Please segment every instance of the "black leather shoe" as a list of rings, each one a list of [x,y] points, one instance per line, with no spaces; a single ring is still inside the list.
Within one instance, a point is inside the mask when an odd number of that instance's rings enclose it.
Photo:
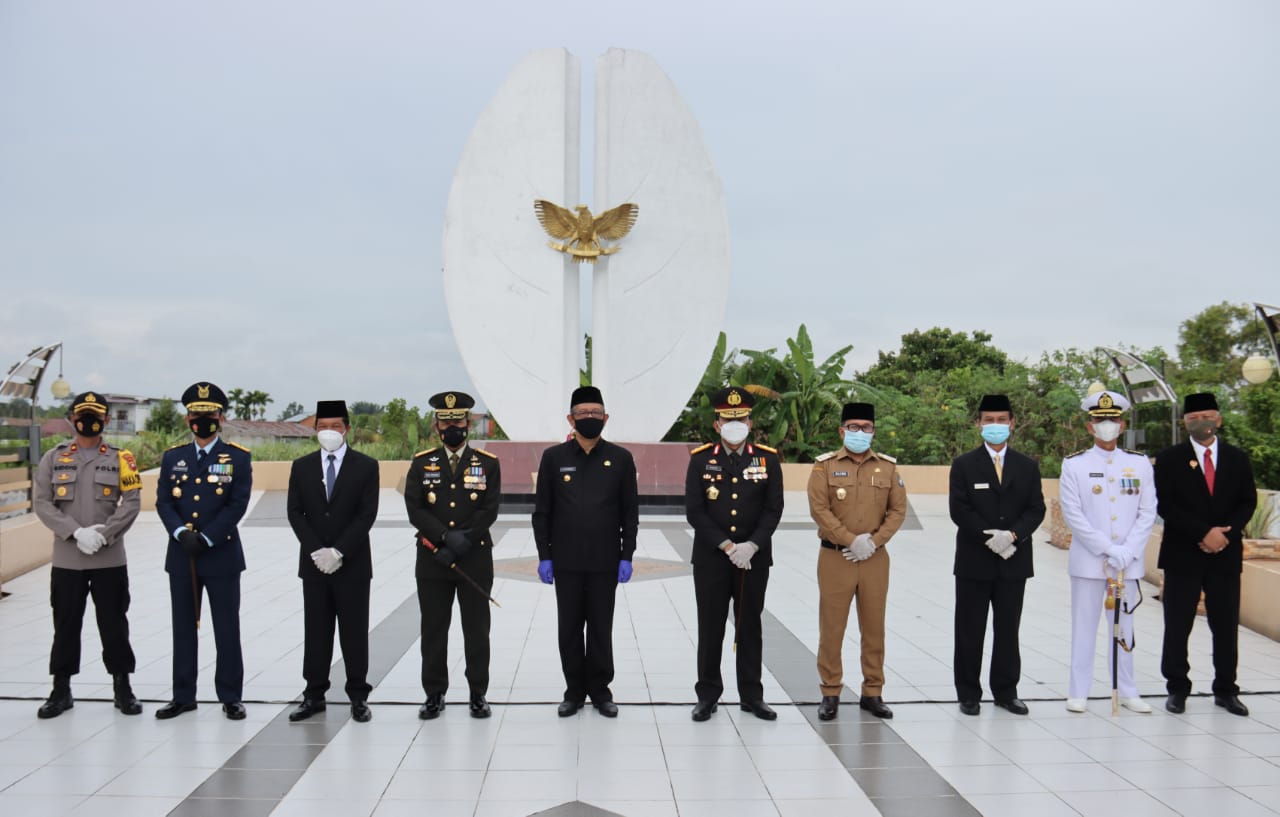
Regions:
[[[74,707],[74,701],[69,688],[64,690],[54,690],[44,704],[39,707],[37,714],[38,719],[51,719]]]
[[[445,706],[445,702],[443,693],[434,693],[428,695],[426,700],[419,710],[418,717],[423,720],[430,720],[438,718],[442,713]]]
[[[569,699],[565,699],[559,704],[557,712],[559,717],[569,717],[577,713],[585,704],[581,701],[576,701]]]
[[[711,715],[718,710],[718,706],[717,702],[709,701],[699,701],[693,708],[691,717],[694,722],[704,722],[710,719]]]
[[[290,722],[297,722],[308,719],[314,715],[325,711],[327,707],[326,701],[322,699],[310,699],[304,698],[297,708],[289,714],[288,718]]]
[[[1214,704],[1219,707],[1225,708],[1228,712],[1234,715],[1245,717],[1249,716],[1249,709],[1239,699],[1237,695],[1223,696],[1214,695]]]
[[[753,702],[741,702],[740,707],[741,711],[750,712],[760,719],[768,721],[772,721],[777,719],[777,713],[768,706],[769,705],[762,700]]]
[[[371,710],[365,701],[353,701],[351,704],[351,711],[353,720],[360,723],[365,723],[370,721],[372,716]]]
[[[1027,715],[1029,712],[1029,708],[1022,700],[1015,698],[1009,698],[1007,699],[999,699],[995,700],[995,705],[1006,710],[1015,715]]]
[[[892,719],[893,715],[892,711],[884,702],[881,696],[862,696],[859,703],[860,709],[867,711],[879,718],[886,719]]]
[[[1175,714],[1181,714],[1185,712],[1185,708],[1186,696],[1174,693],[1167,696],[1165,707],[1168,712]]]
[[[817,713],[820,720],[826,721],[835,720],[838,714],[839,700],[839,696],[823,696],[819,705]]]
[[[222,709],[226,718],[233,721],[244,720],[247,715],[246,709],[241,702],[232,702],[222,704]]]
[[[490,717],[492,713],[491,708],[484,695],[479,695],[473,694],[470,699],[469,706],[469,713],[472,718],[482,719]]]
[[[197,707],[196,702],[180,703],[172,700],[171,702],[162,707],[155,712],[155,718],[163,720],[170,719],[187,712],[194,711]]]
[[[603,716],[609,718],[616,718],[619,711],[617,705],[611,700],[593,702],[594,708]]]
[[[980,713],[981,707],[980,702],[973,700],[961,700],[959,703],[959,708],[962,714],[969,716],[976,716]]]
[[[127,674],[114,676],[113,683],[113,703],[116,708],[126,715],[139,715],[142,711],[142,707],[133,692]]]

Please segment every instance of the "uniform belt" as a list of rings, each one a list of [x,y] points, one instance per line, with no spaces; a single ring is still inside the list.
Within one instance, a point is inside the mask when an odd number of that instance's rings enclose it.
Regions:
[[[828,541],[822,540],[820,543],[821,547],[828,549],[839,550],[844,550],[844,547]]]

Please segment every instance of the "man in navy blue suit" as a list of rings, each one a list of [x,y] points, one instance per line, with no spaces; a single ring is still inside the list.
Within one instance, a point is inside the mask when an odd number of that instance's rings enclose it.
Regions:
[[[239,628],[240,576],[246,565],[237,526],[248,508],[252,487],[252,464],[249,450],[219,437],[226,400],[224,392],[214,384],[202,382],[191,385],[182,395],[194,441],[170,448],[162,457],[155,508],[170,536],[164,565],[170,581],[173,641],[173,699],[155,713],[158,719],[169,719],[196,708],[197,658],[199,611],[204,591],[208,593],[217,654],[214,685],[226,718],[239,721],[247,716],[242,701],[244,671]]]

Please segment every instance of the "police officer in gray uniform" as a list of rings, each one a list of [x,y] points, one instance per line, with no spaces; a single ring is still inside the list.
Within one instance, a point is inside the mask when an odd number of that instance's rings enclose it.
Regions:
[[[135,657],[130,645],[127,615],[130,599],[123,534],[131,527],[139,512],[141,482],[133,455],[102,440],[110,407],[100,394],[89,392],[75,396],[70,416],[77,436],[45,454],[39,464],[33,486],[33,507],[39,519],[53,531],[51,586],[54,631],[49,670],[54,679],[52,693],[36,714],[42,719],[54,718],[74,706],[69,679],[80,671],[81,629],[88,595],[93,596],[105,667],[114,679],[114,705],[124,714],[135,715],[143,711],[131,689],[129,676],[135,669]]]

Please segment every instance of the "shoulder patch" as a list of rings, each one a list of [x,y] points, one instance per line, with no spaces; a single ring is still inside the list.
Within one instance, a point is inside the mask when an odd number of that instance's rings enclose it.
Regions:
[[[776,449],[766,445],[755,443],[757,444],[753,444],[755,447],[765,451],[776,455],[777,451]]]
[[[896,458],[889,455],[877,452],[877,456],[882,459],[888,462],[896,464],[897,462]]]
[[[696,454],[706,450],[713,447],[714,443],[706,443],[691,450],[690,455]]]
[[[820,463],[835,457],[838,452],[833,451],[831,452],[826,452],[820,455],[815,458],[815,463]]]
[[[1084,449],[1079,451],[1070,454],[1063,458],[1065,459],[1069,459],[1080,456],[1087,452],[1090,449]]]
[[[246,453],[251,453],[250,449],[238,443],[228,441],[227,444],[232,447],[242,451]]]
[[[498,457],[497,455],[484,449],[473,448],[472,450],[480,454],[496,460]]]
[[[437,451],[440,448],[437,446],[417,452],[412,457],[415,458]]]

